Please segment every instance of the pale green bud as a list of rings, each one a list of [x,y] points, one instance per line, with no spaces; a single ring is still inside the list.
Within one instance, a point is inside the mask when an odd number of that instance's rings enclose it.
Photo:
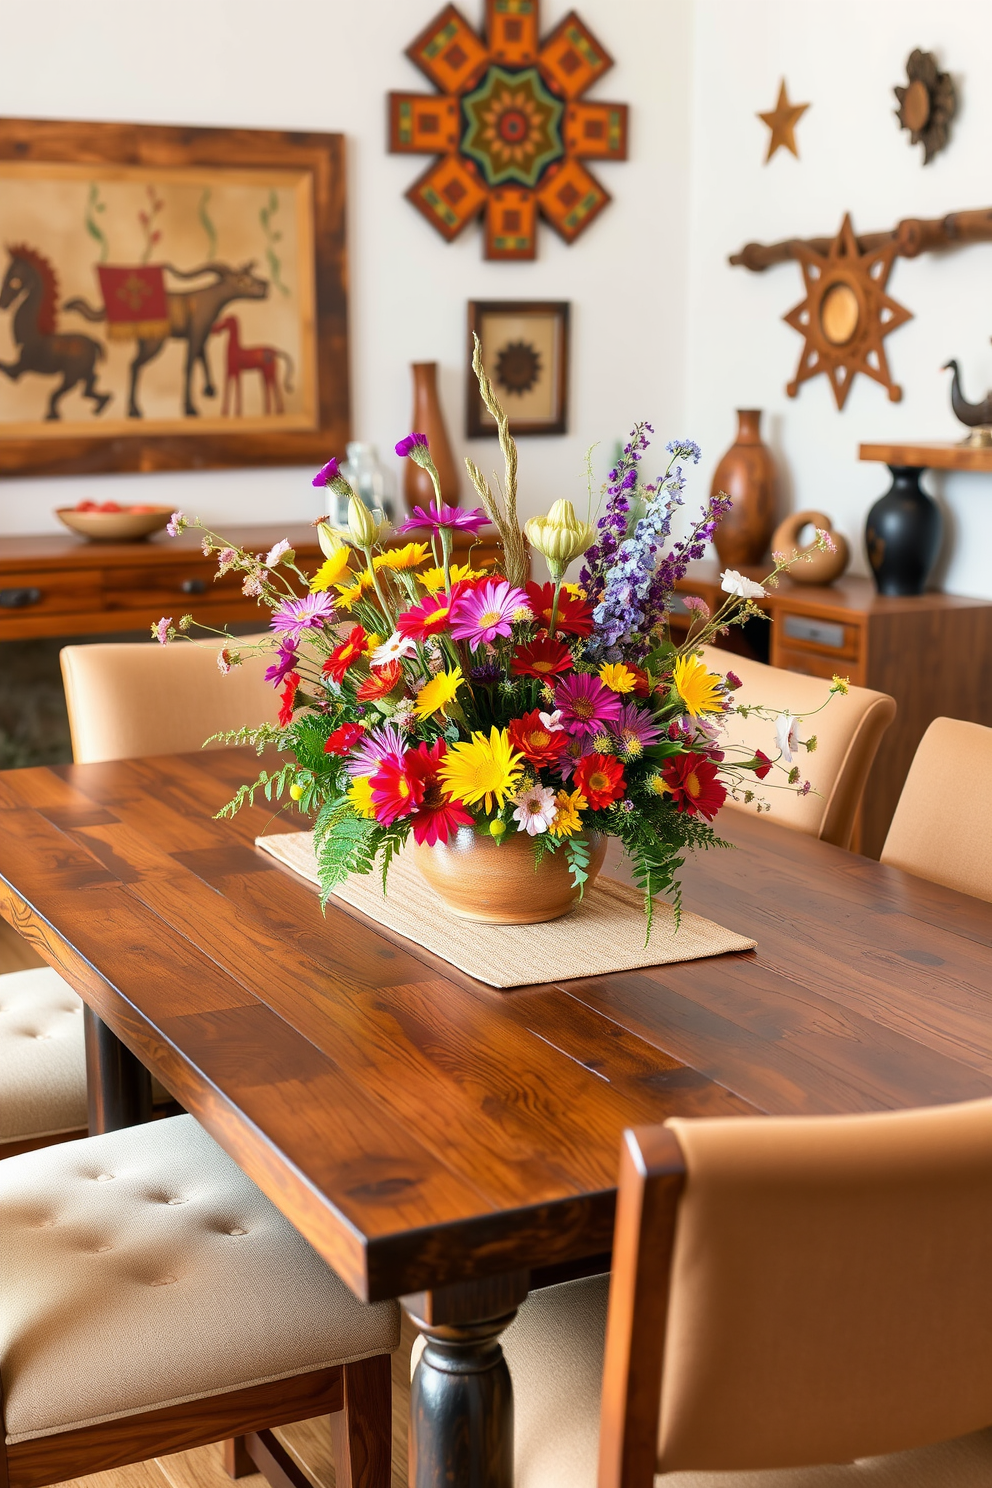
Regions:
[[[554,577],[560,578],[570,563],[590,546],[595,534],[595,528],[577,518],[571,502],[561,499],[555,502],[547,515],[530,519],[525,525],[526,536],[533,547],[544,556]]]
[[[369,548],[377,541],[380,531],[380,524],[375,515],[361,500],[352,495],[348,504],[348,526],[352,539],[357,546],[364,549]]]
[[[336,551],[346,544],[344,535],[328,522],[324,521],[317,524],[317,535],[320,548],[325,558],[331,558]]]

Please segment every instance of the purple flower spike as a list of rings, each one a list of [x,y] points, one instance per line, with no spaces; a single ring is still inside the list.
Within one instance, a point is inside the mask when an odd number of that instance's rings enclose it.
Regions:
[[[321,469],[312,481],[312,486],[317,488],[326,487],[339,475],[339,466],[336,458],[332,457]]]
[[[427,527],[438,529],[446,527],[477,532],[480,528],[489,524],[489,519],[484,511],[480,508],[464,511],[457,507],[432,500],[427,511],[420,507],[413,507],[411,517],[396,530],[401,533]]]
[[[395,453],[401,457],[409,457],[417,447],[429,449],[427,436],[422,433],[413,432],[396,444]]]

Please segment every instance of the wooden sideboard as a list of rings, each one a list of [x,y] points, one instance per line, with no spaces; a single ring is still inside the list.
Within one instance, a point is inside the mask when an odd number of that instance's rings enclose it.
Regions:
[[[178,538],[159,537],[138,543],[85,542],[68,535],[0,537],[0,641],[146,630],[160,616],[191,613],[195,620],[213,626],[256,621],[261,615],[257,600],[243,596],[239,574],[216,578],[217,562],[200,551],[201,534],[190,530]],[[238,545],[263,554],[284,536],[292,543],[305,569],[317,565],[322,559],[313,526],[294,525],[226,529],[224,536]],[[475,542],[472,561],[482,564],[495,558],[498,550],[495,536],[483,533]],[[459,533],[453,542],[456,560],[465,563],[471,539]]]
[[[941,715],[992,725],[992,601],[935,593],[914,597],[882,597],[871,580],[847,575],[829,587],[799,585],[785,578],[761,605],[770,615],[768,660],[772,665],[829,679],[836,673],[848,677],[852,683],[891,694],[898,704],[897,716],[884,738],[867,785],[854,843],[857,850],[877,858],[917,745],[930,722]],[[706,561],[693,565],[679,589],[702,597],[714,609],[719,602],[719,564]],[[675,616],[672,630],[684,629],[689,621]],[[755,579],[762,576],[757,570],[747,570]]]

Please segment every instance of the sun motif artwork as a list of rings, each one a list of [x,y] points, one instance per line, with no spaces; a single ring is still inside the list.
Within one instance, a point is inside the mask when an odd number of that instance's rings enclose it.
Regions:
[[[389,148],[392,153],[434,155],[435,159],[405,195],[447,241],[451,241],[482,213],[485,219],[485,257],[499,260],[532,260],[536,255],[538,214],[571,244],[611,200],[585,162],[627,159],[627,105],[585,100],[583,95],[612,65],[612,59],[573,11],[542,41],[539,31],[539,0],[486,0],[485,33],[481,37],[453,5],[447,5],[410,45],[406,54],[439,91],[435,94],[391,93],[389,97]]]

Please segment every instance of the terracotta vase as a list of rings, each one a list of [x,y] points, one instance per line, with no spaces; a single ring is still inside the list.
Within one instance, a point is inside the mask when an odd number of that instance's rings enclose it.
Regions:
[[[777,474],[772,454],[760,437],[761,410],[737,410],[738,428],[737,439],[720,461],[714,474],[711,493],[726,492],[733,500],[733,506],[717,527],[713,540],[721,563],[731,567],[760,563],[766,554],[775,524],[777,485]]]
[[[535,871],[533,841],[526,833],[508,832],[500,844],[468,827],[462,827],[444,844],[414,846],[414,861],[450,915],[491,924],[524,924],[544,922],[566,915],[579,900],[579,891],[573,885],[564,847],[545,855]],[[591,887],[603,864],[608,840],[604,834],[592,832],[585,834],[591,852],[585,891]]]
[[[788,552],[795,549],[810,556],[792,564],[788,570],[789,577],[798,584],[827,586],[843,574],[849,562],[849,546],[842,534],[834,532],[830,518],[818,511],[808,510],[790,515],[776,528],[772,538],[772,551]],[[799,548],[799,537],[804,527],[811,525],[829,533],[835,545],[835,552],[817,550],[811,544],[803,548]]]
[[[412,363],[414,394],[411,431],[420,432],[427,436],[432,457],[438,473],[443,502],[458,506],[460,494],[459,472],[450,443],[442,414],[437,387],[437,363]],[[404,500],[409,511],[419,505],[426,510],[435,494],[431,479],[427,472],[408,458],[404,463]]]

